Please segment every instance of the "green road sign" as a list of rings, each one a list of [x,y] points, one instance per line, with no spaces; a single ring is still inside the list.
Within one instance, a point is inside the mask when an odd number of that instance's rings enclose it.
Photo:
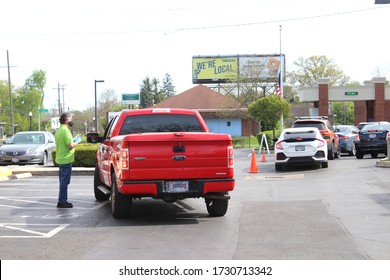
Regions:
[[[345,95],[358,95],[358,92],[352,91],[350,92],[345,92]]]
[[[129,104],[136,105],[140,104],[140,94],[138,93],[133,94],[125,93],[126,94],[122,94],[122,103],[125,104]]]
[[[38,109],[39,113],[48,113],[49,111],[49,109],[39,109],[39,111]]]

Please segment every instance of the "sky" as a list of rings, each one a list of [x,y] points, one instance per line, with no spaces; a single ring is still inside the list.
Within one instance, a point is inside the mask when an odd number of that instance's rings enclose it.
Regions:
[[[299,57],[307,58],[314,55],[324,55],[333,60],[352,80],[362,82],[375,76],[378,68],[383,76],[390,78],[390,50],[389,45],[390,5],[374,5],[375,0],[277,0],[202,0],[194,1],[172,0],[147,0],[137,1],[115,0],[108,1],[96,0],[69,0],[65,1],[45,0],[15,0],[2,2],[0,13],[0,80],[8,80],[7,63],[7,50],[9,55],[11,82],[14,87],[21,87],[34,70],[46,71],[45,108],[58,108],[58,85],[65,88],[61,94],[67,110],[82,110],[94,106],[95,80],[104,80],[104,83],[97,83],[97,96],[107,90],[114,90],[120,99],[123,93],[138,93],[143,80],[147,77],[162,80],[167,72],[171,77],[178,94],[195,86],[192,82],[192,56],[275,54],[285,53],[287,71],[292,70],[293,64]]]

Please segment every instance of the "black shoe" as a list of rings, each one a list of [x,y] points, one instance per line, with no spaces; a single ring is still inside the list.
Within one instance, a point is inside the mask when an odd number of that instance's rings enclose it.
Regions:
[[[57,205],[57,208],[71,208],[73,207],[72,203],[66,202],[62,203],[58,203]]]

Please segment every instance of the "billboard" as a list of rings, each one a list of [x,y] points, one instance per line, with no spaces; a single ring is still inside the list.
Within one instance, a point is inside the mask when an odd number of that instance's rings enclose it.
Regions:
[[[224,83],[241,78],[242,79],[251,80],[261,82],[270,82],[277,81],[279,72],[282,66],[285,71],[285,55],[274,54],[272,55],[239,55],[217,56],[193,56],[192,61],[192,76],[194,84],[220,83]]]
[[[229,80],[236,79],[238,74],[238,57],[232,56],[227,56],[225,57],[193,57],[192,63],[193,67],[193,83],[212,83]]]

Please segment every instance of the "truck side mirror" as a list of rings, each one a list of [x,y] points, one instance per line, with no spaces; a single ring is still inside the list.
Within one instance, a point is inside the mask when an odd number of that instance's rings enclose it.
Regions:
[[[87,143],[96,143],[101,142],[101,138],[102,138],[101,136],[100,138],[98,133],[90,132],[91,133],[87,133],[86,137],[87,139]]]

